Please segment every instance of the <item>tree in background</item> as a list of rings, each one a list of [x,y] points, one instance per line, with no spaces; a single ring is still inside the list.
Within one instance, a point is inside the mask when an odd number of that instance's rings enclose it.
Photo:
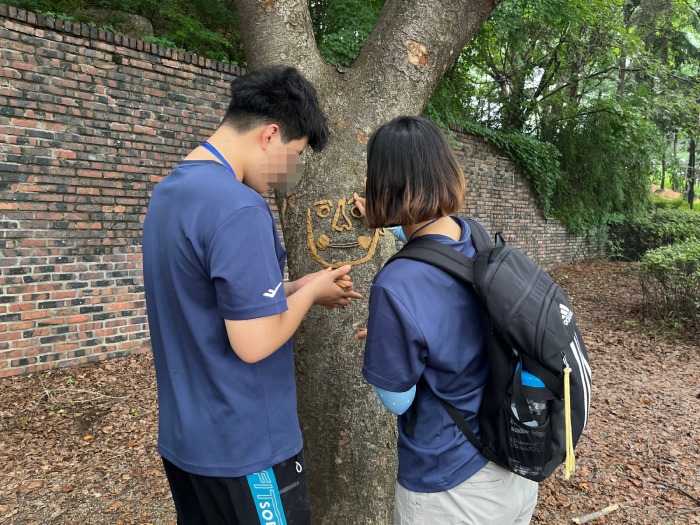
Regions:
[[[636,26],[648,52],[648,70],[639,74],[639,81],[647,86],[649,91],[648,102],[651,118],[666,139],[661,153],[662,161],[666,158],[668,149],[672,151],[672,167],[671,180],[673,189],[686,191],[691,210],[694,202],[695,142],[700,122],[700,17],[700,4],[687,0],[639,0],[636,13]],[[687,171],[677,157],[679,138],[687,144],[688,158]],[[661,169],[661,185],[663,189],[666,177],[665,169]]]
[[[560,152],[561,176],[557,178],[549,207],[573,231],[582,232],[602,224],[607,219],[640,211],[647,206],[649,181],[665,168],[667,156],[676,178],[687,181],[683,164],[676,154],[688,142],[698,124],[700,23],[697,1],[685,0],[543,0],[535,3],[522,0],[505,1],[471,41],[444,78],[428,106],[430,117],[443,122],[465,120],[508,132],[523,132],[555,145]]]

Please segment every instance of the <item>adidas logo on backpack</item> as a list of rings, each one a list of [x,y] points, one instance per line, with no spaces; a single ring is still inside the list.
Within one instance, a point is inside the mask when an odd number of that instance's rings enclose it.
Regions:
[[[559,305],[561,314],[562,321],[566,327],[569,323],[573,317],[573,312],[566,306],[562,304]]]
[[[479,414],[480,438],[476,436],[459,411],[441,399],[442,405],[468,439],[485,457],[524,477],[537,481],[545,480],[561,463],[566,463],[565,474],[566,479],[574,469],[574,448],[588,420],[591,394],[591,371],[587,353],[570,304],[564,292],[541,267],[520,251],[507,244],[498,233],[495,246],[482,224],[468,218],[477,255],[475,261],[440,242],[424,237],[414,238],[387,262],[400,258],[414,259],[433,265],[472,285],[481,303],[486,348],[491,366]],[[419,423],[417,395],[409,428]]]

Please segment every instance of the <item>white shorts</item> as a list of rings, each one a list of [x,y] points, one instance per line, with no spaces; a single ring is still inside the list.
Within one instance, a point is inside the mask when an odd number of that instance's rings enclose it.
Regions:
[[[411,492],[397,483],[394,512],[394,525],[525,525],[530,522],[537,499],[538,483],[519,476],[489,461],[487,465],[466,481],[450,490],[433,493]]]

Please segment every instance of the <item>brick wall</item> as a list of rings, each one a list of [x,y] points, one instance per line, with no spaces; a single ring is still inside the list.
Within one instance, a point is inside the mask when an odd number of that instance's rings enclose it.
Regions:
[[[0,377],[115,357],[148,349],[148,333],[142,282],[140,244],[142,222],[152,186],[185,154],[217,127],[227,104],[229,81],[241,72],[236,68],[85,26],[36,15],[0,4]],[[557,221],[546,221],[536,209],[529,187],[513,164],[478,139],[459,132],[459,153],[469,180],[467,211],[483,218],[487,226],[501,228],[514,240],[518,234],[524,248],[549,268],[597,251],[592,243],[566,234]]]
[[[141,228],[151,188],[194,145],[218,126],[226,105],[229,82],[237,69],[186,54],[178,55],[155,45],[0,5],[0,279],[0,376],[115,357],[148,347],[148,336],[141,268]]]
[[[486,143],[480,138],[464,133],[460,127],[454,127],[455,137],[459,144],[455,151],[463,167],[467,181],[467,190],[464,214],[478,218],[491,232],[502,231],[506,241],[522,250],[549,270],[566,263],[600,255],[606,251],[607,239],[605,232],[582,236],[569,234],[559,220],[545,217],[538,207],[530,183],[523,177],[521,169],[496,148]]]

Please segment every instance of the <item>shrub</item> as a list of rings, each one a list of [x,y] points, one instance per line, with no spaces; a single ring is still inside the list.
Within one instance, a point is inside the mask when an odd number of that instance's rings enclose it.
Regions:
[[[660,320],[669,319],[689,323],[700,330],[700,240],[693,240],[660,248],[647,252],[640,261],[640,276],[645,306],[649,314]]]
[[[689,210],[657,209],[650,213],[637,216],[624,222],[611,230],[610,241],[619,247],[621,255],[637,261],[647,251],[689,240],[700,240],[700,214]]]
[[[654,195],[653,200],[653,204],[656,208],[669,209],[673,209],[690,210],[690,206],[687,198],[682,196],[674,199],[665,199]],[[695,205],[693,209],[694,212],[700,214],[700,199],[696,198],[695,201]]]

